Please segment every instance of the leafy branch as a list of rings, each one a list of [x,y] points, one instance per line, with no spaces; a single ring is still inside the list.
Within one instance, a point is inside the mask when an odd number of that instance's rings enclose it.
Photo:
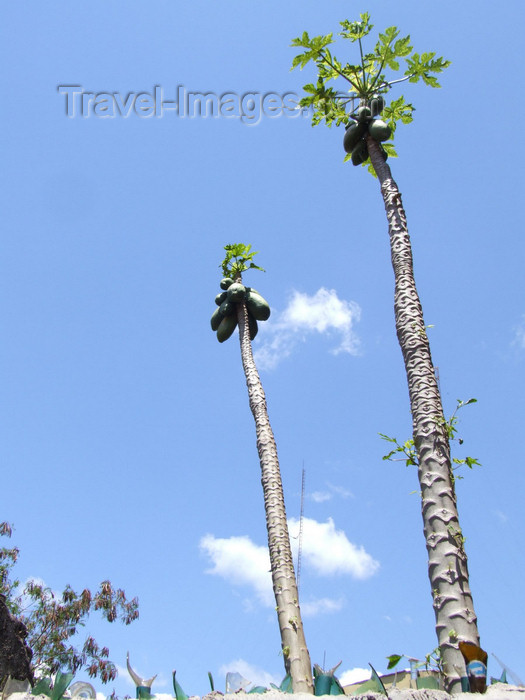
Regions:
[[[416,660],[404,654],[394,654],[387,657],[388,663],[387,670],[391,670],[398,664],[401,659],[406,658],[412,663],[417,661],[418,662],[413,664],[415,669],[424,668],[428,671],[432,668],[437,670],[443,673],[443,662],[440,647],[438,647],[425,655],[425,661]]]
[[[418,466],[419,464],[417,453],[413,439],[409,439],[403,443],[399,443],[397,439],[381,433],[379,433],[380,437],[384,440],[394,445],[390,452],[382,457],[383,460],[394,461],[404,461],[407,466]],[[457,436],[458,430],[458,411],[465,406],[478,402],[474,397],[464,401],[457,399],[457,405],[455,409],[448,420],[442,417],[440,421],[446,431],[449,441],[457,441],[458,445],[463,445],[463,439]],[[475,466],[482,466],[480,462],[475,458],[468,456],[464,458],[452,458],[453,465],[452,470],[455,471],[461,467],[465,466],[471,469]],[[456,479],[460,479],[464,477],[458,475],[454,475]]]
[[[243,274],[243,272],[249,269],[256,269],[264,272],[264,269],[253,262],[253,258],[257,253],[257,251],[251,251],[251,244],[234,243],[224,246],[224,250],[226,251],[226,255],[220,266],[225,278],[235,279]]]

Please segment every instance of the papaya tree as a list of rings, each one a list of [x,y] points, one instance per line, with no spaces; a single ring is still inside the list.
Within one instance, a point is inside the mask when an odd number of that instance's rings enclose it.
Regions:
[[[292,46],[304,50],[294,58],[292,68],[303,68],[311,62],[317,68],[317,82],[304,85],[305,95],[299,104],[313,109],[312,124],[345,125],[344,147],[353,164],[367,166],[371,173],[377,176],[386,212],[395,282],[394,306],[396,330],[405,365],[413,424],[413,439],[417,457],[424,530],[428,555],[428,567],[439,648],[444,667],[446,688],[451,692],[461,692],[460,676],[464,674],[464,661],[458,646],[461,641],[479,646],[479,635],[470,586],[466,552],[457,509],[448,433],[420,300],[415,284],[411,245],[400,192],[386,161],[389,156],[397,156],[392,138],[399,123],[412,122],[414,106],[401,95],[387,103],[385,98],[403,82],[416,83],[420,81],[432,87],[440,87],[437,77],[450,63],[432,53],[415,53],[409,36],[401,37],[397,27],[390,27],[380,34],[372,49],[366,52],[364,44],[373,27],[366,12],[357,22],[342,21],[339,36],[355,46],[357,63],[341,63],[331,52],[330,47],[334,42],[333,34],[311,37],[306,33],[293,40]],[[344,84],[344,91],[336,90],[335,84]]]
[[[251,343],[258,330],[258,322],[268,320],[270,313],[270,307],[262,296],[252,288],[242,285],[242,273],[250,269],[263,270],[252,261],[257,252],[251,250],[251,245],[232,244],[225,246],[226,255],[221,265],[223,276],[220,286],[223,291],[215,299],[218,306],[211,319],[211,326],[221,343],[228,339],[238,326],[242,363],[248,391],[249,403],[255,422],[257,447],[261,469],[272,580],[281,639],[282,651],[286,673],[290,675],[294,692],[313,693],[312,669],[304,634],[286,516],[284,497],[276,444],[269,419],[264,391],[253,356]]]

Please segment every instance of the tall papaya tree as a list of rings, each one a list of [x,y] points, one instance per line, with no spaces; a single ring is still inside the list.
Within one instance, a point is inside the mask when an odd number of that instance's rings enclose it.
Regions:
[[[414,107],[400,96],[386,104],[385,97],[402,82],[423,83],[432,87],[440,87],[436,77],[450,63],[434,53],[419,54],[413,51],[410,36],[400,37],[397,27],[390,27],[380,34],[372,50],[365,51],[364,44],[373,27],[366,12],[357,22],[342,21],[339,36],[355,45],[358,62],[342,64],[329,50],[335,39],[332,34],[310,38],[306,32],[291,44],[304,50],[294,58],[292,68],[314,63],[317,69],[317,82],[305,85],[301,106],[313,109],[313,124],[345,125],[344,147],[353,164],[366,166],[378,179],[386,213],[395,281],[394,307],[396,330],[405,365],[413,424],[413,437],[418,460],[418,472],[421,494],[424,532],[428,554],[428,570],[436,622],[436,629],[447,689],[451,692],[460,692],[465,666],[459,647],[460,641],[479,646],[479,635],[470,586],[464,540],[458,517],[448,434],[420,301],[415,284],[411,245],[400,192],[386,161],[389,156],[397,156],[392,139],[398,124],[411,122]],[[330,84],[331,80],[346,83],[343,93]]]
[[[269,419],[265,395],[253,356],[251,342],[258,331],[258,322],[269,319],[271,309],[264,298],[255,290],[242,284],[242,273],[250,269],[263,270],[252,261],[257,252],[251,250],[251,245],[232,244],[225,246],[226,255],[221,265],[223,277],[219,285],[223,291],[214,299],[218,306],[211,319],[211,326],[221,343],[228,339],[238,326],[242,363],[248,391],[249,403],[255,422],[257,447],[261,469],[272,579],[277,611],[285,669],[292,679],[293,691],[313,694],[313,684],[311,664],[303,629],[286,515],[282,483],[276,444]]]

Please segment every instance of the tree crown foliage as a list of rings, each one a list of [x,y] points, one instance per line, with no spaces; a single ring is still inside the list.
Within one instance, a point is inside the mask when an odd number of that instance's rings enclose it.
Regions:
[[[42,677],[54,675],[62,669],[74,673],[83,668],[93,678],[99,678],[104,684],[116,679],[117,672],[115,664],[109,660],[109,648],[100,646],[94,638],[88,635],[81,647],[73,643],[73,639],[85,625],[91,612],[98,610],[109,623],[118,619],[127,625],[139,617],[138,598],[128,600],[123,589],[114,588],[110,581],[103,581],[95,594],[86,588],[77,594],[68,584],[59,595],[38,579],[30,580],[22,585],[18,579],[12,577],[12,571],[20,553],[17,547],[0,547],[0,592],[12,614],[25,625],[28,633],[26,642],[33,652],[32,663],[37,676]],[[4,521],[0,526],[0,536],[12,537],[12,526]]]
[[[300,107],[313,107],[312,127],[324,121],[327,126],[348,124],[354,119],[359,107],[386,95],[396,85],[405,81],[416,83],[420,81],[434,88],[441,87],[436,76],[450,65],[450,61],[436,56],[435,52],[418,53],[413,50],[410,35],[400,37],[399,28],[392,26],[379,33],[374,47],[366,53],[363,42],[373,29],[369,13],[362,13],[358,21],[344,20],[340,23],[342,30],[338,33],[340,37],[358,45],[359,57],[356,63],[342,63],[332,53],[329,47],[335,43],[333,33],[312,37],[306,32],[293,40],[291,46],[307,49],[293,58],[292,69],[298,67],[302,69],[312,61],[317,69],[317,82],[304,85],[305,96],[300,100]],[[413,120],[414,106],[401,95],[382,110],[382,116],[391,128],[393,136],[398,122],[406,124]],[[382,144],[389,155],[397,156],[393,143]],[[329,85],[330,81],[343,81],[345,89],[341,91]]]
[[[236,243],[224,246],[226,254],[220,266],[222,270],[224,277],[234,279],[241,275],[245,271],[249,269],[256,269],[264,272],[264,269],[253,262],[253,259],[257,252],[251,250],[251,244]]]

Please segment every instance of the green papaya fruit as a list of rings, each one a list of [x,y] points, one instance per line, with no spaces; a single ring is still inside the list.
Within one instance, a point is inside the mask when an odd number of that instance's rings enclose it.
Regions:
[[[352,152],[351,159],[354,166],[358,166],[366,161],[368,157],[368,150],[366,142],[364,139],[361,139],[355,147]]]
[[[371,116],[371,111],[369,107],[365,106],[360,106],[357,110],[357,121],[361,123],[368,123],[369,120],[370,122]]]
[[[219,293],[215,298],[215,303],[219,306],[225,301],[227,297],[227,293],[225,292],[221,292],[223,293]]]
[[[234,280],[230,278],[223,278],[220,283],[220,287],[221,289],[226,290],[233,284]]]
[[[379,119],[375,119],[370,122],[368,128],[368,132],[373,139],[379,142],[387,141],[391,135],[391,128],[383,121]]]
[[[237,315],[233,316],[227,316],[222,319],[217,330],[217,340],[221,343],[228,339],[234,331],[237,325]]]
[[[235,302],[240,302],[244,300],[246,292],[245,286],[239,283],[234,283],[227,289],[227,295],[228,301]]]
[[[219,309],[223,317],[233,316],[232,315],[236,316],[236,304],[228,300],[224,300],[220,306]]]
[[[248,314],[249,330],[250,340],[253,340],[256,336],[258,332],[258,325],[257,321],[252,315],[249,311]]]
[[[210,321],[212,330],[215,331],[217,330],[220,324],[220,323],[224,317],[222,313],[221,312],[220,308],[217,308],[212,315],[212,316]]]
[[[368,147],[365,140],[362,138],[352,152],[352,163],[355,165],[360,165],[365,162],[368,157]]]
[[[246,296],[245,302],[249,312],[250,312],[257,321],[264,321],[269,318],[271,311],[267,301],[262,296],[251,291]]]
[[[371,116],[374,117],[379,115],[383,110],[385,106],[385,101],[383,95],[375,95],[368,101],[368,105],[371,111]]]
[[[365,123],[356,122],[352,122],[347,128],[344,135],[343,146],[346,153],[351,153],[353,149],[357,144],[360,139],[365,135],[367,127]]]

